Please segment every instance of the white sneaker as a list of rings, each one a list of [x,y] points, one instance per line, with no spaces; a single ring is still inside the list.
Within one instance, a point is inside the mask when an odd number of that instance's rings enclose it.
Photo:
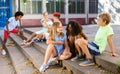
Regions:
[[[42,64],[39,70],[42,74],[43,71],[44,73],[45,71],[49,66],[46,64]]]
[[[1,53],[3,53],[1,54],[5,56],[6,55],[6,51],[3,49]]]

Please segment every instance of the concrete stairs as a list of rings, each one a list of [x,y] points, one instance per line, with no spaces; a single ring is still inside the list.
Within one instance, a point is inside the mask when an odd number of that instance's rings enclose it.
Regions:
[[[0,74],[16,74],[16,72],[12,65],[12,63],[8,55],[4,56],[0,54]]]
[[[33,64],[33,68],[34,66],[37,70],[37,73],[34,74],[40,74],[38,71],[43,62],[44,56],[44,54],[42,53],[33,46],[29,47],[26,47],[26,48],[22,46],[21,45],[22,40],[16,35],[12,34],[11,33],[10,37],[16,44],[17,46],[24,54],[31,62]],[[57,74],[55,73],[60,74],[66,74],[70,71],[68,71],[59,66],[55,67],[57,66],[53,67],[55,66],[51,67],[49,67],[51,68],[44,72],[46,73],[43,74]],[[69,72],[69,74],[70,74],[70,73]]]
[[[44,56],[47,46],[48,45],[44,42],[34,43],[29,47],[27,47],[21,46],[22,40],[19,36],[14,34],[10,34],[10,40],[9,38],[8,42],[10,41],[11,43],[11,41],[15,43],[15,46],[6,46],[6,48],[8,52],[7,56],[4,57],[7,58],[11,65],[10,64],[10,68],[6,69],[4,69],[5,70],[5,72],[1,70],[3,70],[3,69],[2,67],[0,67],[0,73],[1,74],[41,74],[39,71],[39,69],[43,62]],[[52,66],[43,73],[42,74],[120,74],[120,73],[117,73],[117,68],[119,60],[120,62],[120,57],[112,57],[111,58],[110,53],[107,49],[102,55],[98,56],[95,57],[95,60],[97,65],[85,67],[82,67],[78,65],[78,64],[83,61],[77,61],[73,62],[68,59],[69,60],[66,60],[62,61],[62,66],[57,65],[53,66]],[[39,30],[39,28],[35,28],[29,29],[27,27],[24,31],[25,37],[28,38],[31,34],[32,33],[36,31],[37,30]],[[94,35],[94,34],[90,35],[87,35],[91,38],[88,40],[92,40]],[[6,59],[5,61],[2,59],[3,62],[2,63],[5,63],[5,67],[6,65]],[[0,61],[2,57],[0,54]],[[88,31],[87,33],[89,34]],[[3,64],[1,64],[0,64],[1,65]]]
[[[79,61],[73,62],[72,62],[69,60],[63,60],[65,61],[61,61],[63,62],[63,66],[66,67],[70,72],[71,70],[73,74],[90,74],[88,73],[93,74],[101,74],[103,70],[98,68],[95,66],[91,66],[84,68],[85,67],[81,67],[77,64],[81,63]],[[46,46],[45,42],[40,43],[42,42],[38,43],[33,43],[33,46],[38,49],[38,50],[44,54],[45,54],[45,49],[46,51],[47,45]],[[24,33],[26,37],[29,37],[31,35],[25,32]],[[81,62],[82,62],[82,61],[81,60]]]
[[[19,46],[18,48],[15,44],[15,46],[8,46],[6,47],[10,57],[13,65],[15,69],[17,74],[33,74],[37,72],[38,72],[36,68],[35,68],[31,62],[30,60],[29,62],[29,59],[25,57],[25,56],[21,51],[19,48]],[[9,40],[10,42],[10,39]]]
[[[95,57],[95,59],[97,66],[82,67],[81,67],[77,64],[81,62],[82,61],[71,62],[70,60],[66,60],[62,61],[64,67],[65,66],[69,71],[70,69],[73,73],[74,74],[85,74],[89,73],[94,74],[101,74],[102,72],[106,73],[107,72],[111,74],[117,73],[117,68],[116,67],[119,61],[120,61],[120,57],[111,57],[110,53],[107,49],[102,55],[98,56]],[[33,46],[37,49],[44,54],[45,54],[45,52],[47,45],[43,42],[41,43],[33,43]],[[35,29],[31,30],[33,29],[29,30],[31,29],[25,29],[25,33],[26,37],[29,37],[31,33],[35,31]],[[90,39],[88,36],[89,40],[92,40],[93,35],[92,37],[91,35]],[[38,30],[37,27],[36,29]]]

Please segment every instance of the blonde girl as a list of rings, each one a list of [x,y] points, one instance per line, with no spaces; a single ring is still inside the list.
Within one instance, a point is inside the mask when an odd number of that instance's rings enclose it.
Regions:
[[[54,22],[53,25],[52,30],[47,40],[48,47],[47,48],[45,55],[44,61],[41,67],[40,68],[40,72],[44,72],[49,66],[51,63],[51,62],[59,60],[63,60],[69,58],[71,55],[70,51],[69,53],[69,48],[67,44],[66,36],[62,31],[62,27],[59,22]]]

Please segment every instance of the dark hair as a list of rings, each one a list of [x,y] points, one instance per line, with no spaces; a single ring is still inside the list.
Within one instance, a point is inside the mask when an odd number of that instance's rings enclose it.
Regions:
[[[86,35],[82,32],[83,29],[80,23],[74,20],[71,21],[70,20],[66,28],[67,33],[66,31],[67,37],[70,35],[75,36],[76,36],[80,34],[84,39],[87,39]],[[72,30],[70,31],[69,31],[68,27],[69,29],[69,25],[71,25]]]
[[[19,11],[18,10],[15,14],[15,18],[16,17],[21,15],[22,16],[24,16],[23,12]]]

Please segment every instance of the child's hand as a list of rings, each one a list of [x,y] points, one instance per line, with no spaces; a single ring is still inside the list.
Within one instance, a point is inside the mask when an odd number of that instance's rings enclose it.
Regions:
[[[10,34],[10,31],[8,31],[8,34]]]
[[[57,41],[57,44],[63,44],[63,42],[61,41]]]
[[[119,55],[115,53],[111,53],[111,56],[116,57],[120,56]]]

